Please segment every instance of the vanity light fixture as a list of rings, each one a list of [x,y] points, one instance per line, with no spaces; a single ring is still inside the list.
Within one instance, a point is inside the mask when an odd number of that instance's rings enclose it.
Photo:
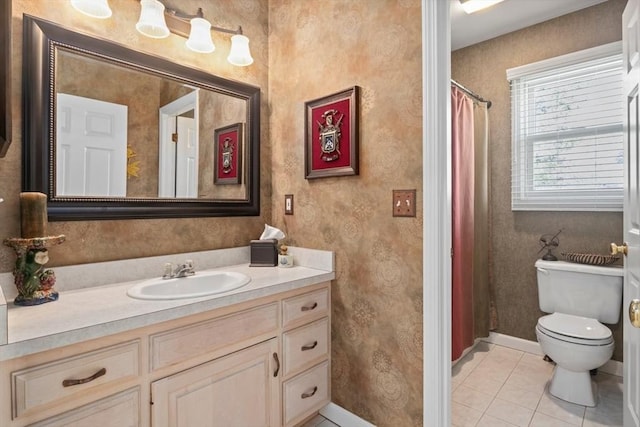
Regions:
[[[504,0],[459,0],[461,5],[463,9],[467,14],[471,14],[478,11],[485,9],[503,1]]]
[[[243,66],[249,65],[254,62],[249,49],[249,39],[242,34],[242,29],[239,25],[237,29],[228,29],[211,25],[209,21],[204,18],[202,8],[198,8],[196,15],[189,15],[170,9],[166,9],[159,0],[141,0],[141,10],[140,19],[136,27],[143,35],[156,38],[167,37],[170,32],[187,38],[186,45],[190,50],[201,53],[209,53],[215,51],[215,46],[211,38],[211,30],[232,34],[230,52],[227,59],[232,65]]]
[[[155,38],[166,38],[172,33],[187,38],[186,45],[190,50],[200,53],[210,53],[216,49],[211,37],[211,30],[231,34],[231,46],[227,61],[233,65],[240,66],[247,66],[253,63],[249,47],[249,39],[243,35],[241,25],[236,29],[230,29],[214,26],[204,18],[202,8],[198,8],[195,15],[184,14],[175,10],[165,8],[164,4],[157,0],[140,0],[141,6],[140,16],[136,26],[137,31],[148,37]],[[70,0],[72,7],[84,14],[96,18],[106,19],[110,17],[112,13],[107,0]]]
[[[112,15],[112,11],[109,6],[108,0],[71,0],[71,4],[73,8],[82,13],[88,16],[95,18],[104,19],[108,18]]]

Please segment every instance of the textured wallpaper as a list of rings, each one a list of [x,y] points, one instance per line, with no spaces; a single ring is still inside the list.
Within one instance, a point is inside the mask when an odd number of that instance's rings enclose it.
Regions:
[[[506,69],[619,40],[622,34],[621,17],[626,0],[610,0],[605,3],[490,40],[452,53],[452,78],[493,103],[489,113],[489,146],[491,169],[491,179],[492,278],[496,292],[497,309],[500,333],[535,341],[535,326],[538,318],[543,314],[538,307],[537,281],[534,265],[536,259],[540,258],[538,240],[541,235],[563,230],[559,237],[560,245],[556,253],[567,252],[608,253],[609,242],[622,242],[622,213],[606,212],[511,212],[511,133],[509,84],[506,79]],[[622,360],[622,328],[620,323],[612,327],[617,344],[613,359]]]
[[[422,191],[421,36],[420,0],[331,1],[309,0],[303,1],[269,0],[270,138],[272,146],[273,222],[286,231],[290,244],[336,251],[337,278],[332,286],[332,401],[379,426],[422,426]],[[305,180],[304,147],[305,102],[338,92],[355,85],[361,88],[359,125],[360,137],[360,175]],[[392,218],[392,189],[418,189],[418,209],[417,218]],[[284,194],[294,194],[294,216],[284,215]]]
[[[203,7],[205,16],[215,25],[234,28],[240,25],[249,39],[255,63],[248,67],[234,67],[226,61],[230,44],[229,36],[222,33],[212,33],[217,50],[210,54],[197,54],[185,48],[185,39],[174,35],[161,40],[144,37],[136,31],[135,26],[139,16],[140,4],[138,0],[109,0],[114,15],[108,20],[91,19],[75,11],[67,0],[13,0],[12,59],[13,142],[5,158],[0,160],[0,195],[5,201],[0,206],[0,234],[2,238],[20,236],[18,196],[21,184],[22,106],[22,17],[23,13],[54,22],[72,29],[119,43],[136,50],[169,59],[230,79],[245,82],[262,88],[261,129],[261,216],[228,218],[202,218],[102,221],[50,222],[49,235],[65,234],[67,239],[65,243],[50,250],[51,266],[74,264],[248,245],[250,240],[258,237],[271,214],[271,174],[269,169],[270,145],[267,122],[268,58],[268,17],[267,0],[202,1],[198,0],[164,0],[165,5],[193,15],[199,7]],[[16,260],[11,249],[0,245],[0,271],[11,271]],[[137,150],[141,160],[151,162],[155,160],[144,158],[145,153]]]

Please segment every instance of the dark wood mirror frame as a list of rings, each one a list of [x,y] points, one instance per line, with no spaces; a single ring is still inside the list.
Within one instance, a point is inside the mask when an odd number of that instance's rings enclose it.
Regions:
[[[186,217],[239,216],[257,216],[260,212],[260,164],[260,88],[214,76],[203,71],[183,66],[161,58],[135,51],[118,44],[72,31],[53,23],[24,14],[23,25],[23,91],[24,119],[23,136],[24,140],[22,190],[47,193],[49,221]],[[143,70],[207,89],[245,99],[247,103],[247,122],[250,126],[246,143],[251,153],[246,163],[248,167],[247,198],[240,200],[172,199],[81,198],[55,197],[55,183],[53,174],[55,138],[55,114],[52,101],[54,96],[53,79],[55,72],[53,68],[56,46],[77,50],[136,69]]]
[[[3,64],[0,68],[0,157],[5,157],[11,142],[12,122],[11,81],[11,40],[12,24],[11,1],[2,1],[0,7],[0,24],[2,28],[0,31],[0,54]]]

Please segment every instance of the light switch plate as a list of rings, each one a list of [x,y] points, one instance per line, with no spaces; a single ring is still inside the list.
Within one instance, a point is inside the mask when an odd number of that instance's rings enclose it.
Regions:
[[[286,215],[293,215],[293,194],[286,194],[285,197],[285,206],[284,210]]]
[[[393,190],[393,217],[416,217],[416,190],[414,189],[412,190]]]

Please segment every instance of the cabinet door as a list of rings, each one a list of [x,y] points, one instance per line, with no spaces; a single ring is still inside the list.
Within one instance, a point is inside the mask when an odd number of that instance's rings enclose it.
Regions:
[[[279,365],[276,354],[277,350],[277,339],[272,339],[154,382],[151,386],[152,398],[152,426],[157,427],[267,427],[280,425],[280,414],[279,379],[278,375]]]

